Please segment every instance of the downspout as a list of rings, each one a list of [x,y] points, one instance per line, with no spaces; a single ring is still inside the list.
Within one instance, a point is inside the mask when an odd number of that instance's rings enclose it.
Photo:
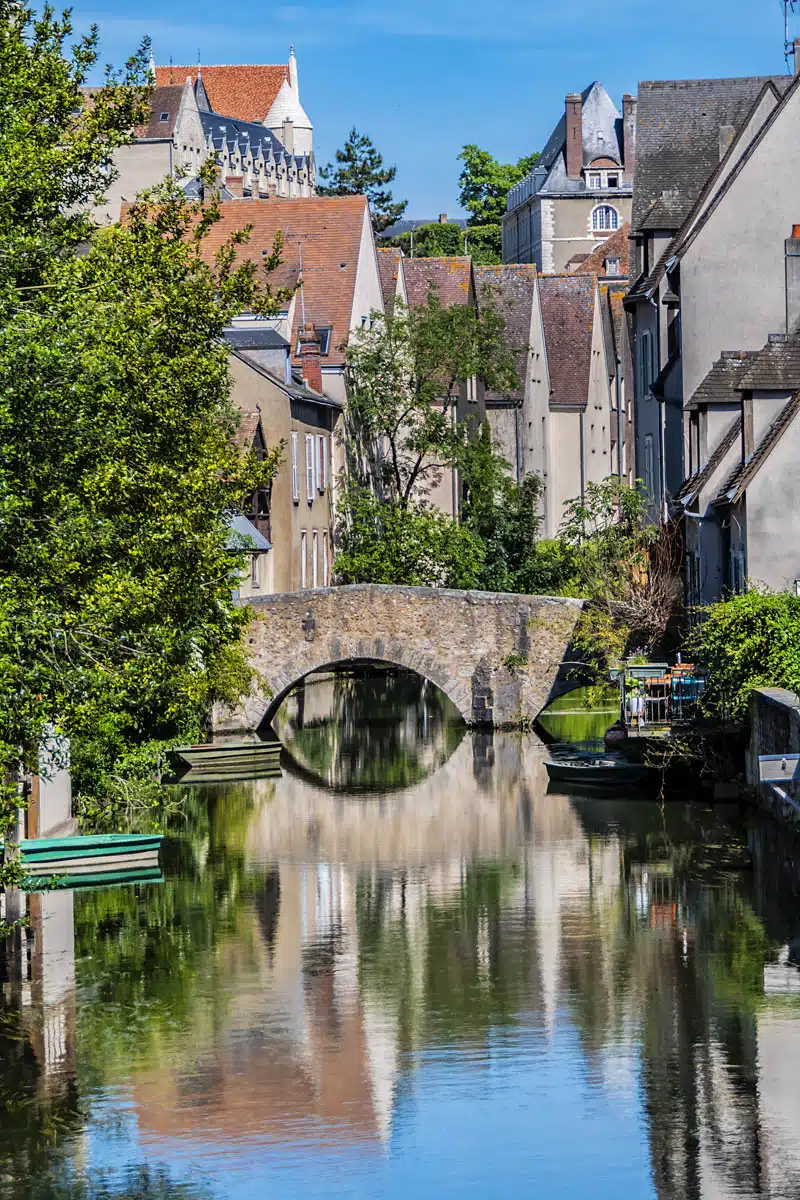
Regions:
[[[621,359],[618,352],[616,355],[616,387],[617,421],[618,459],[618,477],[621,484],[623,477],[623,421],[621,403],[621,390],[620,375]]]
[[[519,486],[521,482],[521,458],[520,439],[519,416],[519,406],[516,406],[514,411],[515,413],[515,443],[516,465],[516,482]]]
[[[580,487],[581,503],[585,503],[585,460],[584,437],[584,411],[582,408],[579,413],[579,444],[580,466]]]

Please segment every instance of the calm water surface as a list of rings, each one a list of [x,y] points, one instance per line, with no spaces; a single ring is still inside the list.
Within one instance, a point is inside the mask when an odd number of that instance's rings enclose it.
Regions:
[[[163,883],[31,896],[32,929],[27,954],[0,999],[0,1196],[107,1195],[146,1196],[283,1197],[416,1197],[528,1195],[546,1197],[798,1197],[800,1192],[800,915],[796,846],[770,824],[742,825],[735,814],[684,804],[548,793],[543,744],[534,736],[468,734],[457,726],[447,700],[409,675],[313,681],[287,701],[276,725],[288,752],[281,778],[189,790],[165,848]]]

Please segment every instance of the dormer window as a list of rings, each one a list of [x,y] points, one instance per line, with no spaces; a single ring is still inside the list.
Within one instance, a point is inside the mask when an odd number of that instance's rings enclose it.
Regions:
[[[607,258],[605,261],[605,274],[608,276],[620,276],[620,262],[619,258]]]
[[[593,209],[591,217],[591,227],[593,232],[607,232],[616,230],[619,226],[619,215],[616,209],[610,205],[598,205]]]
[[[170,116],[169,112],[161,112],[159,119],[159,123],[164,123],[169,121]]]
[[[598,189],[602,187],[602,177],[600,173],[590,173],[588,176],[588,187],[594,189]]]
[[[619,185],[619,179],[618,175],[614,174],[608,174],[606,178],[606,186],[609,188],[617,188]]]

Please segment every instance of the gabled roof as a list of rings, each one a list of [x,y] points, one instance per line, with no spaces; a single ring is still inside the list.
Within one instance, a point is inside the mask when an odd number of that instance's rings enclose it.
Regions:
[[[759,445],[754,452],[744,463],[740,464],[728,478],[719,493],[712,502],[716,505],[735,504],[739,500],[783,435],[791,425],[800,409],[800,392],[797,392],[785,405],[765,433]]]
[[[467,256],[440,256],[440,257],[405,259],[403,267],[409,306],[415,308],[424,306],[431,291],[436,294],[442,306],[447,307],[455,304],[466,305],[470,303],[472,292],[471,286],[472,278],[471,258]]]
[[[687,411],[710,405],[738,403],[741,398],[738,390],[742,377],[748,370],[754,357],[753,352],[723,352],[693,394],[686,406]]]
[[[670,242],[664,250],[655,264],[648,274],[642,274],[638,277],[629,290],[627,298],[632,300],[642,297],[649,298],[653,293],[662,275],[668,260],[671,255],[673,242]]]
[[[135,138],[142,139],[172,138],[183,94],[183,82],[179,85],[155,87],[149,97],[150,114],[148,122],[135,128]],[[166,116],[166,120],[161,120],[162,115]]]
[[[737,386],[741,390],[767,390],[790,391],[800,390],[800,336],[792,336],[773,334],[762,350],[749,353],[748,358],[747,369],[741,373]]]
[[[734,445],[741,432],[741,414],[737,414],[723,434],[714,450],[702,468],[684,481],[675,498],[684,508],[689,508],[695,501]]]
[[[639,83],[636,124],[636,183],[633,203],[632,226],[637,232],[656,219],[659,228],[677,230],[691,209],[706,181],[720,161],[720,131],[723,126],[741,127],[764,86],[771,82],[781,96],[793,81],[788,75],[701,80],[644,81]],[[654,217],[651,210],[662,197],[664,201]]]
[[[286,279],[298,278],[302,258],[302,282],[306,319],[318,327],[331,325],[330,353],[321,360],[323,367],[343,364],[345,347],[350,331],[363,230],[368,213],[366,199],[362,196],[343,196],[264,200],[256,199],[221,204],[221,217],[212,227],[203,244],[204,257],[210,262],[219,248],[234,233],[252,225],[250,239],[236,248],[237,259],[254,261],[259,268],[265,256],[271,253],[276,233],[284,235],[281,267],[270,280],[275,285],[284,287]],[[292,345],[294,352],[301,315],[299,298],[295,303]]]
[[[520,386],[512,392],[504,393],[486,392],[487,403],[511,400],[518,401],[523,399],[533,304],[536,296],[537,270],[534,264],[516,265],[474,266],[476,297],[478,306],[485,304],[492,305],[505,321],[505,342],[514,353],[516,369]]]
[[[226,143],[231,153],[237,148],[244,154],[251,149],[255,158],[261,150],[265,159],[271,155],[279,162],[286,152],[281,142],[264,125],[253,122],[247,122],[213,112],[201,111],[199,115],[205,136],[212,138],[215,151],[219,153]],[[303,156],[294,156],[299,159]]]
[[[391,316],[395,300],[397,296],[399,273],[402,269],[401,262],[403,256],[400,248],[379,246],[377,252],[380,281],[386,315]]]
[[[605,275],[606,271],[605,263],[607,259],[618,259],[620,264],[620,276],[627,277],[630,269],[630,223],[625,223],[604,241],[573,270],[573,274],[586,274]]]
[[[201,70],[203,83],[213,111],[249,122],[263,122],[276,98],[283,82],[289,82],[289,64],[269,65],[225,65],[203,66]],[[192,66],[187,65],[155,67],[156,87],[177,83],[183,85],[188,75],[195,83],[199,69],[196,64]]]
[[[552,407],[585,407],[587,403],[591,360],[596,282],[593,276],[577,276],[573,274],[561,276],[543,276],[538,279],[551,390],[550,403]]]
[[[273,546],[256,527],[242,513],[231,513],[228,517],[229,534],[226,543],[226,550],[247,553],[270,550]]]

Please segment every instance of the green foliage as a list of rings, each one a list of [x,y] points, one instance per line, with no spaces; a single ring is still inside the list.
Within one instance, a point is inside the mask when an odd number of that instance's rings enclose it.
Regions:
[[[459,203],[469,214],[469,226],[499,225],[506,210],[506,200],[509,190],[533,169],[540,157],[538,152],[524,156],[515,163],[500,163],[488,152],[473,144],[464,145],[459,157],[464,164],[459,179],[460,188]]]
[[[445,256],[456,256],[465,254],[465,232],[460,225],[451,222],[443,223],[434,222],[429,224],[419,226],[412,232],[404,233],[383,242],[399,248],[409,257],[418,258]]]
[[[8,4],[0,28],[4,81],[0,191],[0,379],[0,776],[13,781],[22,762],[32,763],[45,721],[73,739],[76,788],[96,804],[115,794],[115,779],[135,778],[135,748],[198,732],[203,714],[216,697],[234,699],[248,676],[238,640],[248,615],[233,605],[227,513],[273,477],[280,454],[275,450],[261,462],[232,443],[238,417],[228,399],[230,384],[221,330],[243,307],[270,313],[282,297],[249,265],[234,264],[236,237],[208,264],[203,244],[219,213],[216,204],[190,203],[171,180],[132,206],[126,225],[94,231],[84,211],[107,187],[112,149],[126,140],[144,93],[146,48],[128,65],[123,87],[100,90],[91,109],[82,109],[79,89],[96,57],[94,34],[65,55],[69,24]],[[0,835],[10,830],[18,797],[7,788],[0,811]],[[265,269],[275,266],[281,246],[276,245]]]
[[[440,511],[421,501],[398,502],[381,500],[368,488],[353,482],[340,497],[341,532],[339,538],[340,550],[335,559],[334,569],[338,583],[364,582],[418,586],[437,586],[467,589],[477,587],[483,560],[483,546],[468,528],[459,525]]]
[[[319,171],[319,179],[327,182],[318,186],[318,193],[323,196],[364,195],[368,198],[374,231],[378,233],[392,225],[401,218],[407,206],[407,201],[394,201],[392,192],[385,187],[395,179],[396,167],[384,167],[383,159],[368,136],[361,134],[353,126],[343,148],[335,151],[335,163],[330,163]]]
[[[706,671],[707,685],[703,700],[705,709],[714,715],[745,719],[751,691],[760,687],[781,687],[800,693],[800,598],[791,594],[751,590],[706,608],[692,635],[690,651]]]
[[[466,250],[471,255],[474,265],[496,265],[502,263],[502,226],[500,222],[480,225],[470,225],[467,230]]]
[[[375,314],[370,330],[358,330],[346,352],[350,399],[346,416],[345,437],[351,472],[363,483],[374,483],[382,498],[406,505],[413,499],[424,501],[440,480],[443,469],[459,466],[472,431],[468,422],[455,420],[458,402],[466,379],[477,377],[493,390],[509,390],[518,385],[514,357],[503,337],[505,321],[488,303],[479,310],[469,305],[443,306],[434,292],[420,309],[408,310],[398,303],[391,318]]]

